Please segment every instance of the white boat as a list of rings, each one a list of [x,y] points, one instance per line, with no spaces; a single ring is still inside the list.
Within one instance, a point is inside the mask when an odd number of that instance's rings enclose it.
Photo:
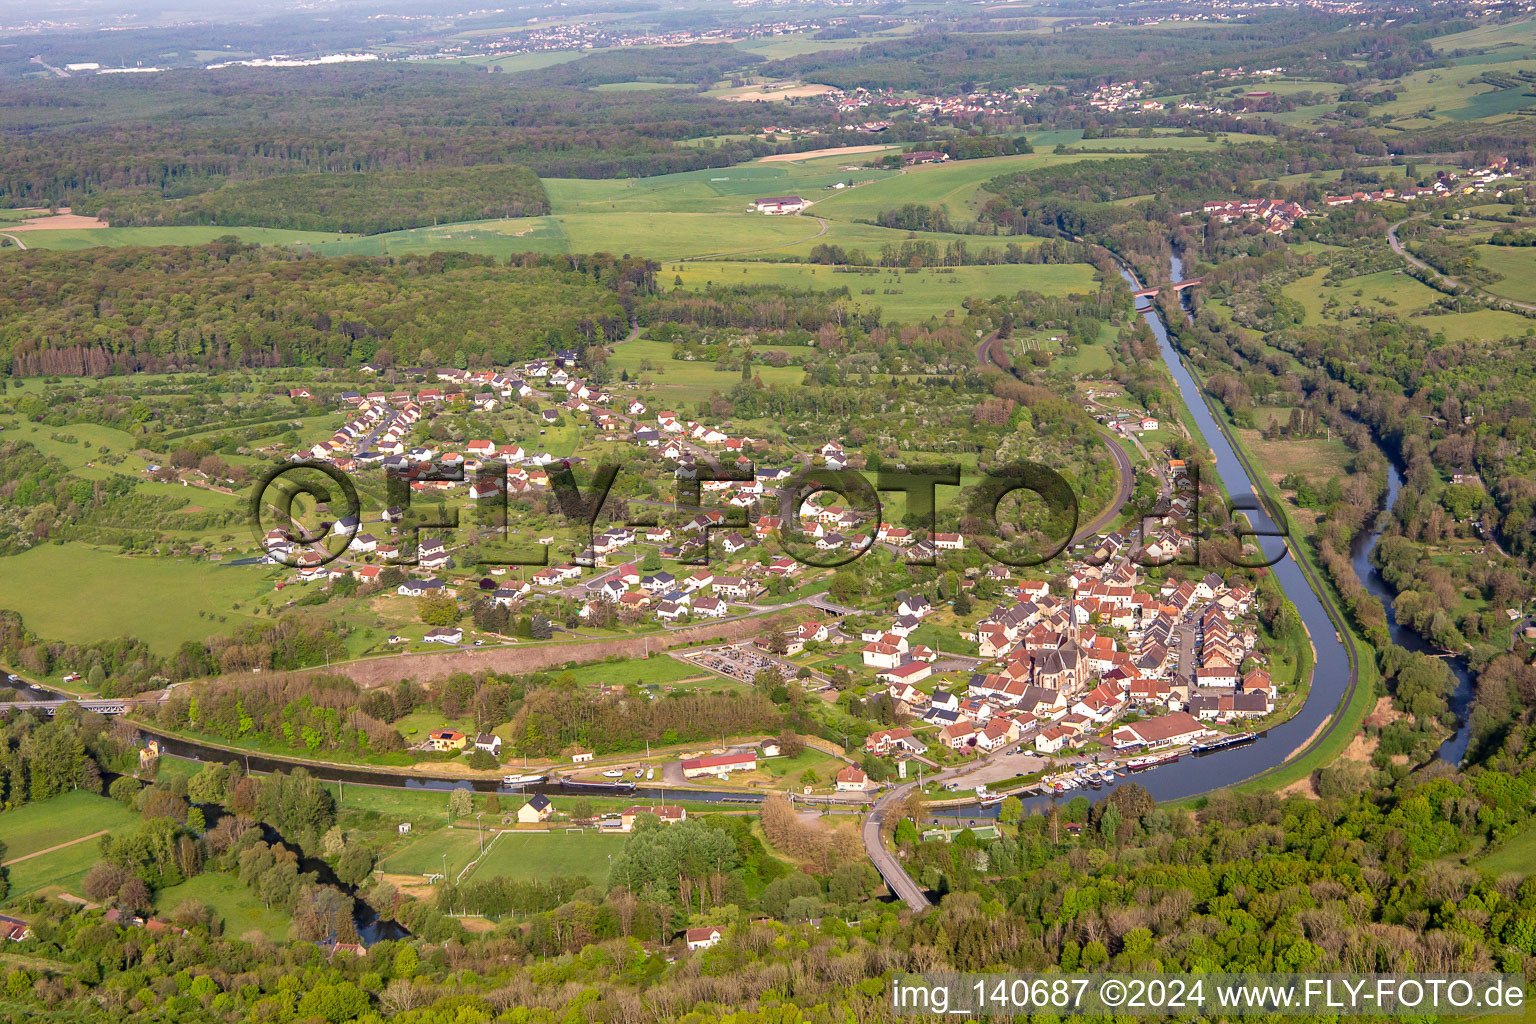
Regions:
[[[503,777],[503,784],[507,786],[516,786],[536,784],[546,780],[546,776],[542,774],[517,774],[513,775],[508,775]]]

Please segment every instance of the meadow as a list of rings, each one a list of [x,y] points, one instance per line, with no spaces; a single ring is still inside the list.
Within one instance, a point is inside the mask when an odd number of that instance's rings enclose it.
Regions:
[[[1484,244],[1477,246],[1475,252],[1480,264],[1502,275],[1502,279],[1487,287],[1488,291],[1519,301],[1536,302],[1536,249],[1531,248],[1496,246]]]
[[[204,873],[175,886],[160,890],[156,895],[155,910],[160,917],[170,915],[183,900],[193,900],[208,906],[222,922],[224,935],[233,938],[243,938],[254,931],[274,941],[286,939],[291,918],[286,913],[266,907],[250,888],[236,878],[224,874]]]
[[[924,269],[914,274],[890,268],[858,273],[838,270],[832,267],[802,264],[712,261],[669,264],[663,268],[663,279],[669,282],[679,275],[685,288],[696,290],[708,284],[747,284],[828,290],[847,287],[854,303],[867,308],[880,307],[884,320],[914,321],[951,313],[964,318],[963,300],[969,296],[1012,295],[1024,289],[1051,296],[1094,291],[1094,269],[1084,264],[1049,265],[1023,264]],[[870,289],[876,294],[861,294]]]
[[[1348,279],[1341,287],[1334,288],[1323,286],[1324,270],[1292,282],[1284,287],[1285,294],[1301,303],[1306,312],[1306,323],[1313,326],[1326,323],[1324,306],[1330,299],[1338,304],[1330,313],[1337,315],[1357,305],[1376,313],[1389,312],[1454,341],[1524,335],[1530,321],[1516,314],[1495,310],[1477,310],[1464,313],[1420,315],[1440,298],[1440,293],[1403,272],[1390,270]]]
[[[203,560],[122,555],[81,543],[45,544],[6,559],[5,572],[12,579],[29,579],[33,585],[8,588],[4,606],[21,614],[28,628],[41,636],[67,643],[83,643],[126,635],[139,637],[158,653],[171,654],[184,640],[199,640],[253,619],[234,607],[248,607],[272,588],[268,567],[226,566]]]
[[[661,408],[706,400],[715,392],[727,392],[739,382],[739,374],[719,372],[715,362],[672,360],[672,345],[642,338],[615,346],[607,364],[615,371],[628,373],[630,377],[643,376],[653,387],[647,393],[647,402]],[[765,384],[792,386],[803,381],[803,370],[794,366],[779,367],[753,366],[754,375],[760,372]]]
[[[199,225],[165,227],[75,228],[29,230],[16,236],[21,239],[27,248],[73,250],[101,247],[180,245],[201,245],[220,237],[233,236],[248,244],[283,246],[311,246],[324,242],[334,243],[351,236],[332,233],[256,227],[234,227]]]
[[[77,890],[79,880],[100,855],[96,840],[77,841],[103,830],[114,831],[131,825],[138,819],[134,812],[113,800],[80,789],[43,802],[27,804],[0,814],[0,841],[5,844],[6,871],[9,882],[9,898],[14,900],[50,885]],[[65,843],[75,844],[37,856],[29,856]]]

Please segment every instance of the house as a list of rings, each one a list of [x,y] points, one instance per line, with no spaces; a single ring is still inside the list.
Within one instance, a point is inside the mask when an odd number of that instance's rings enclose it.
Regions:
[[[687,948],[690,952],[713,947],[721,941],[722,933],[718,927],[701,927],[687,929],[684,934]]]
[[[1057,725],[1047,729],[1035,737],[1035,745],[1037,752],[1044,754],[1056,754],[1077,734],[1067,726]]]
[[[553,811],[553,806],[551,802],[546,796],[541,794],[531,797],[517,812],[518,822],[522,824],[536,824],[547,820]]]
[[[1112,736],[1113,745],[1118,749],[1142,746],[1150,749],[1192,742],[1207,731],[1190,713],[1179,711],[1155,718],[1132,723],[1116,730]]]
[[[933,673],[933,666],[927,663],[914,660],[877,673],[876,679],[881,682],[914,684],[930,677]]]
[[[828,637],[828,630],[825,623],[815,622],[802,623],[797,629],[796,636],[802,643],[809,642],[825,642]]]
[[[477,736],[475,743],[476,749],[486,752],[494,756],[499,756],[502,743],[501,737],[491,733],[482,733]]]
[[[800,196],[785,196],[760,198],[754,200],[754,207],[757,212],[770,215],[778,215],[798,213],[806,207],[805,201]]]
[[[970,745],[976,733],[976,726],[969,719],[960,719],[940,730],[939,735],[942,742],[953,750],[960,750]]]
[[[902,662],[904,652],[895,644],[877,641],[865,644],[861,650],[862,660],[864,667],[885,670],[897,668]]]
[[[855,765],[847,765],[836,774],[835,781],[836,792],[866,792],[871,786],[868,775]]]
[[[458,627],[440,627],[427,631],[424,637],[425,642],[434,642],[449,645],[456,645],[462,642],[463,637],[462,630]]]
[[[872,733],[865,741],[865,749],[880,756],[896,751],[903,751],[920,755],[926,752],[926,746],[915,738],[910,729],[904,727]]]
[[[621,815],[621,831],[632,832],[636,821],[642,815],[654,815],[664,824],[672,824],[686,820],[687,813],[684,807],[672,805],[650,806],[635,806],[623,808]]]
[[[20,919],[5,915],[0,915],[0,936],[12,941],[21,941],[32,936],[32,932],[28,923]]]
[[[742,753],[699,758],[685,759],[681,763],[684,776],[689,779],[710,776],[721,777],[735,771],[750,771],[756,769],[756,751],[749,751]]]
[[[694,613],[705,617],[716,618],[724,616],[728,610],[726,603],[718,598],[709,597],[699,599],[692,604]]]
[[[1019,735],[1019,727],[1013,720],[993,717],[982,729],[977,739],[977,745],[989,751],[994,750],[1018,739]]]
[[[435,751],[461,750],[468,744],[468,735],[451,728],[443,728],[430,732],[427,743],[428,749]]]

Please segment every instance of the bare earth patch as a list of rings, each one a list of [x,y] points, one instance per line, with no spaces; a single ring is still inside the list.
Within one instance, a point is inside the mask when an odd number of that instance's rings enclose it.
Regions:
[[[779,162],[791,162],[807,160],[830,156],[860,154],[880,151],[891,147],[884,145],[866,145],[849,147],[831,148],[802,152],[770,155],[762,158],[760,162],[764,163]]]
[[[1340,757],[1368,764],[1380,743],[1376,737],[1367,738],[1363,733],[1354,737]],[[1402,713],[1392,708],[1391,697],[1380,697],[1363,723],[1378,729],[1402,717]]]
[[[34,230],[77,229],[103,229],[110,226],[107,222],[94,217],[75,215],[66,207],[61,207],[57,214],[30,219],[7,227],[7,232],[22,232]]]
[[[389,882],[402,894],[419,899],[429,899],[435,894],[435,887],[427,883],[422,876],[385,873],[380,873],[381,880]]]
[[[823,95],[834,90],[831,86],[815,84],[777,88],[766,86],[742,92],[722,95],[721,99],[735,102],[758,101],[770,101]]]
[[[1276,794],[1281,800],[1294,795],[1299,795],[1307,799],[1316,800],[1321,798],[1314,788],[1311,774],[1310,774],[1278,790]]]

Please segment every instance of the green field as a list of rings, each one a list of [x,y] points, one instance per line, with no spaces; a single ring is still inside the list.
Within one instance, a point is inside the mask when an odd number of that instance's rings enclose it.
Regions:
[[[1465,313],[1438,315],[1418,315],[1440,298],[1440,293],[1403,272],[1389,270],[1349,279],[1340,287],[1324,287],[1324,270],[1292,282],[1284,287],[1285,294],[1301,303],[1306,311],[1306,323],[1311,326],[1329,323],[1324,314],[1324,304],[1332,298],[1338,305],[1331,311],[1335,316],[1357,305],[1376,313],[1390,312],[1432,332],[1440,332],[1453,341],[1523,335],[1530,322],[1517,314],[1494,310],[1477,310]]]
[[[392,874],[421,875],[440,873],[446,868],[450,878],[454,877],[479,854],[480,839],[475,829],[457,829],[444,827],[420,835],[401,849],[389,855],[379,863],[378,870]],[[514,810],[519,801],[509,800],[504,803],[504,811]],[[445,802],[446,794],[440,794]]]
[[[29,629],[52,640],[79,644],[126,635],[138,636],[158,652],[167,655],[187,639],[200,640],[252,619],[231,607],[237,602],[248,609],[258,597],[271,589],[268,566],[223,566],[209,561],[120,555],[80,543],[42,545],[0,562],[6,577],[12,581],[0,605],[20,613]],[[225,623],[198,614],[205,610],[228,617]]]
[[[223,922],[223,934],[230,938],[241,938],[252,932],[258,932],[275,942],[286,939],[291,918],[284,912],[267,908],[247,885],[228,875],[208,873],[199,875],[180,884],[161,890],[156,894],[155,907],[157,915],[163,918],[169,916],[183,900],[199,901],[212,909]]]
[[[325,242],[333,243],[351,236],[332,233],[256,227],[233,227],[196,225],[165,227],[80,228],[31,230],[17,236],[28,248],[72,250],[104,246],[120,247],[126,246],[193,245],[204,244],[216,238],[232,235],[249,244],[284,246],[309,245]]]
[[[672,345],[642,338],[616,346],[608,362],[612,370],[626,372],[633,378],[638,375],[648,380],[653,390],[648,390],[646,400],[654,408],[666,408],[671,405],[708,399],[715,392],[727,392],[739,382],[739,373],[720,373],[715,362],[672,360]],[[798,367],[753,366],[754,375],[761,375],[766,384],[794,385],[803,381],[803,370]]]
[[[833,267],[798,264],[709,261],[667,265],[662,278],[670,283],[675,276],[681,276],[685,287],[695,291],[709,284],[754,284],[822,290],[849,288],[852,301],[866,308],[880,307],[886,320],[918,321],[953,311],[957,317],[965,317],[962,301],[969,296],[1011,295],[1025,289],[1050,296],[1095,291],[1093,267],[1082,264],[1053,265],[1037,264],[994,265],[922,270],[914,274],[892,268],[868,273],[842,272]],[[866,290],[874,290],[872,295],[861,294]]]
[[[647,659],[631,658],[613,662],[598,662],[579,666],[568,670],[580,686],[598,682],[613,685],[636,683],[642,685],[665,685],[708,674],[703,670],[664,655],[658,655]],[[711,680],[726,681],[710,675]]]
[[[545,833],[505,833],[495,840],[484,857],[468,877],[474,879],[501,877],[532,880],[563,876],[584,875],[600,886],[608,878],[609,856],[620,854],[624,837],[599,834],[589,829],[582,833],[553,832]]]
[[[1510,873],[1530,874],[1536,861],[1536,828],[1531,828],[1508,839],[1498,848],[1492,852],[1475,860],[1474,865],[1495,875]]]
[[[1475,250],[1479,263],[1494,271],[1503,275],[1502,279],[1487,287],[1488,291],[1519,301],[1536,302],[1536,248],[1495,246],[1486,244],[1477,246]]]
[[[83,791],[74,791],[44,802],[26,805],[0,813],[0,841],[5,844],[5,860],[11,861],[66,843],[75,844],[13,864],[6,868],[11,900],[50,885],[78,888],[79,880],[100,855],[96,840],[76,841],[105,829],[111,831],[131,825],[137,818],[134,812],[113,800]]]

